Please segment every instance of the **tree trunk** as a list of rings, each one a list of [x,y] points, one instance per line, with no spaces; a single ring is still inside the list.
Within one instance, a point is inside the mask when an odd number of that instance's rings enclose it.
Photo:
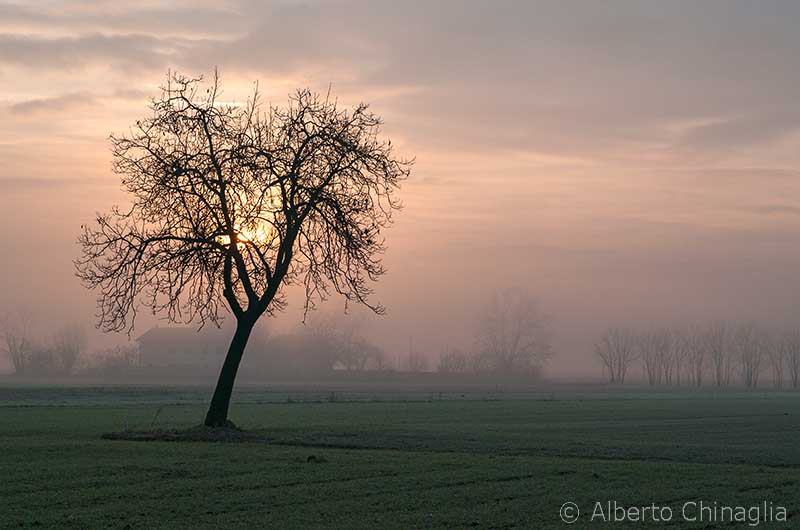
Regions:
[[[233,388],[240,362],[255,322],[242,319],[237,322],[237,327],[231,342],[223,365],[218,380],[204,423],[207,427],[219,427],[228,425],[228,411]]]

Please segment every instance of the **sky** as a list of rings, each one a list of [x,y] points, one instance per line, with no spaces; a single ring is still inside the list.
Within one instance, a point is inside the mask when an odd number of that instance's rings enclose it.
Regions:
[[[441,2],[321,1],[0,1],[0,238],[0,314],[26,309],[40,322],[92,321],[95,296],[79,286],[72,267],[80,225],[124,198],[111,168],[108,134],[123,132],[143,115],[168,71],[208,75],[218,68],[226,100],[245,101],[257,80],[265,101],[281,105],[297,87],[332,92],[347,106],[364,101],[385,120],[384,132],[400,153],[417,161],[400,195],[405,208],[387,235],[386,274],[376,289],[376,298],[389,309],[385,318],[365,317],[369,335],[391,353],[402,354],[410,341],[435,358],[444,347],[470,346],[474,320],[489,293],[506,287],[523,288],[535,294],[550,317],[557,354],[548,369],[552,376],[590,375],[600,368],[591,358],[593,342],[607,326],[685,323],[734,318],[781,324],[799,322],[800,149],[799,83],[800,3],[789,1],[445,1]],[[273,325],[286,328],[302,318],[296,303]],[[125,338],[93,336],[96,346]],[[145,330],[153,322],[143,319],[136,329]]]

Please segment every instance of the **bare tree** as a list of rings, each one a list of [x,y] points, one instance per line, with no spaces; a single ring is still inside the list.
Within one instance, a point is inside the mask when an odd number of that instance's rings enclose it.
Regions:
[[[140,364],[140,357],[138,349],[135,345],[127,344],[108,348],[95,355],[89,368],[90,372],[94,372],[104,377],[122,377],[129,376]]]
[[[26,367],[26,374],[41,376],[50,376],[55,375],[59,372],[58,361],[52,347],[42,342],[38,341],[33,343],[30,349],[30,353]]]
[[[83,327],[77,324],[73,323],[64,326],[55,333],[53,337],[53,353],[57,364],[60,371],[66,374],[70,374],[86,346],[86,333]]]
[[[707,361],[707,355],[708,347],[706,339],[706,334],[701,328],[693,327],[684,328],[678,336],[678,340],[681,344],[680,348],[682,349],[686,360],[687,368],[688,383],[698,387],[703,385],[704,372]]]
[[[368,369],[381,371],[389,368],[389,360],[385,350],[380,347],[365,340],[362,349],[365,353],[366,360],[365,369]]]
[[[127,135],[111,136],[114,168],[131,200],[131,207],[100,215],[78,238],[83,252],[76,261],[77,273],[86,286],[98,292],[99,324],[104,330],[131,330],[141,305],[174,321],[218,324],[226,311],[233,314],[237,324],[204,422],[207,426],[227,425],[229,403],[236,375],[252,329],[261,315],[274,313],[285,307],[284,286],[297,284],[304,286],[306,311],[333,291],[380,314],[384,308],[369,301],[371,285],[384,271],[379,257],[384,249],[381,231],[391,223],[392,212],[400,207],[394,194],[409,172],[409,162],[394,157],[391,143],[379,139],[380,121],[363,103],[351,110],[341,110],[335,100],[299,90],[285,107],[262,110],[257,93],[241,107],[219,102],[220,89],[216,74],[208,90],[202,90],[200,80],[171,75],[160,97],[151,102],[152,115],[137,122]]]
[[[440,354],[437,371],[441,373],[462,373],[467,371],[469,367],[469,361],[468,357],[464,352],[457,348],[447,349]]]
[[[346,370],[361,371],[371,368],[376,369],[382,369],[386,363],[386,356],[383,350],[369,341],[359,333],[362,323],[360,319],[342,318],[332,313],[321,313],[316,312],[303,324],[301,332],[313,339],[316,349],[328,358],[328,363],[331,368],[337,365]]]
[[[331,314],[321,314],[318,310],[306,316],[306,320],[298,325],[295,331],[296,335],[303,339],[305,353],[315,359],[319,366],[324,366],[326,370],[332,370],[337,362],[339,343],[338,329],[336,325],[335,320]]]
[[[676,348],[675,338],[672,332],[669,328],[663,328],[660,333],[662,338],[659,342],[660,351],[661,369],[662,374],[661,379],[661,383],[667,385],[674,385],[677,378],[676,372],[677,368],[677,362],[676,360],[678,352]]]
[[[335,363],[337,363],[346,370],[355,370],[359,371],[364,369],[368,360],[368,354],[362,346],[366,343],[357,333],[358,323],[350,321],[342,322],[332,318],[330,321],[330,342]]]
[[[480,312],[476,326],[477,354],[484,360],[480,363],[492,371],[503,373],[535,373],[552,354],[548,319],[541,311],[535,298],[524,290],[505,289],[492,295]]]
[[[595,344],[595,353],[603,364],[604,370],[608,378],[610,383],[624,384],[628,369],[636,359],[636,336],[631,330],[620,328],[609,328],[597,344]]]
[[[734,357],[731,348],[732,336],[730,325],[724,322],[717,322],[709,326],[706,336],[706,346],[713,368],[714,383],[718,386],[727,386],[732,383],[734,364]]]
[[[786,334],[784,341],[784,345],[786,349],[787,363],[792,386],[792,388],[797,389],[800,387],[800,329],[794,328]]]
[[[738,326],[733,337],[734,341],[733,344],[742,372],[742,380],[746,387],[751,388],[757,387],[765,348],[764,334],[753,323],[743,323]]]
[[[646,378],[649,385],[669,384],[671,381],[673,367],[671,354],[672,346],[672,336],[667,328],[651,330],[641,334],[636,337],[636,342],[637,356],[642,362]]]
[[[688,366],[690,353],[692,352],[692,340],[693,330],[688,327],[678,326],[670,330],[671,342],[669,384],[673,384],[679,386],[686,382],[690,384],[691,376],[685,371],[692,368]]]
[[[789,340],[785,335],[776,334],[773,338],[767,335],[763,337],[765,351],[769,360],[774,388],[779,389],[783,387],[785,372],[790,351]]]
[[[3,351],[11,361],[17,375],[24,375],[30,370],[33,359],[35,346],[30,335],[31,329],[31,319],[25,312],[14,316],[8,315],[2,320],[2,346]]]
[[[428,370],[429,363],[427,357],[422,352],[411,350],[402,362],[402,367],[409,372],[424,372]]]
[[[350,336],[347,340],[340,343],[340,348],[338,352],[338,360],[345,369],[350,370],[363,371],[372,367],[379,367],[383,366],[385,354],[381,348],[373,344],[364,338],[359,336]]]

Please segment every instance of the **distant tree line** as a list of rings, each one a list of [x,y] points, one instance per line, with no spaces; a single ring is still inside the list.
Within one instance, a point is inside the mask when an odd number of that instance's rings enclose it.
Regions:
[[[416,348],[410,338],[407,353],[392,357],[360,334],[358,320],[344,319],[324,314],[312,315],[307,323],[293,334],[275,337],[258,347],[265,352],[264,358],[302,359],[316,368],[355,371],[375,370],[382,371],[396,370],[414,373],[434,371],[443,374],[469,374],[476,375],[538,377],[545,362],[553,355],[549,319],[541,310],[536,298],[523,289],[507,289],[492,293],[481,305],[474,321],[470,321],[471,347],[464,349],[456,347],[445,348],[436,360],[430,353]]]
[[[736,323],[720,321],[712,324],[670,327],[653,327],[643,330],[627,328],[609,328],[595,344],[594,351],[608,381],[615,384],[623,384],[638,372],[646,383],[652,386],[709,385],[724,387],[740,384],[748,388],[757,388],[767,377],[773,387],[779,389],[789,384],[794,389],[800,388],[800,328],[773,330],[751,322]]]
[[[368,339],[361,331],[361,321],[356,317],[345,318],[331,313],[313,312],[306,322],[288,333],[271,336],[268,327],[261,326],[254,332],[248,348],[251,354],[244,360],[249,376],[272,377],[321,376],[336,371],[398,371],[416,373],[435,371],[442,374],[464,374],[492,376],[539,377],[544,364],[552,355],[549,319],[541,310],[536,298],[524,290],[507,289],[493,293],[481,304],[474,321],[470,321],[471,346],[464,348],[445,348],[436,360],[432,352],[415,349],[410,339],[408,353],[392,356]],[[86,349],[86,334],[79,325],[66,325],[59,329],[48,339],[35,338],[30,319],[18,318],[1,323],[3,349],[11,360],[17,374],[30,376],[79,374],[106,377],[169,375],[150,373],[143,365],[136,344],[122,345],[88,353]]]
[[[7,315],[0,320],[0,352],[11,362],[16,376],[41,377],[81,375],[119,376],[128,375],[139,366],[138,348],[133,344],[111,347],[89,353],[88,348],[88,340],[85,327],[75,321],[57,325],[49,324],[56,329],[49,334],[36,331],[37,327],[31,315],[22,311],[16,314]]]
[[[75,323],[64,324],[44,339],[35,337],[32,330],[32,319],[26,315],[18,315],[14,317],[7,316],[0,323],[0,349],[12,363],[16,374],[21,375],[68,375],[72,373],[77,363],[85,352],[87,342],[85,328]]]
[[[285,364],[300,363],[308,370],[322,372],[335,369],[350,371],[399,371],[416,373],[434,371],[442,374],[503,375],[534,377],[541,375],[542,366],[552,355],[551,336],[548,318],[541,310],[536,298],[524,290],[507,289],[493,293],[485,300],[471,325],[472,347],[468,349],[456,348],[445,348],[436,361],[430,353],[416,349],[411,338],[407,353],[392,357],[359,333],[359,319],[345,319],[329,314],[313,314],[306,323],[293,333],[258,341],[254,348],[262,350],[265,354],[252,356]],[[278,368],[274,364],[263,371],[268,374]]]

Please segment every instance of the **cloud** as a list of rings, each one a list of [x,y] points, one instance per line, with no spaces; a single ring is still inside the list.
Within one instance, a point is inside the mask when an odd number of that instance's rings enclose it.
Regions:
[[[54,97],[33,99],[20,102],[11,105],[9,109],[12,114],[21,115],[28,115],[46,112],[61,112],[71,110],[88,109],[98,104],[99,102],[97,97],[84,92],[66,94]]]
[[[5,34],[0,35],[0,72],[9,67],[23,75],[47,71],[54,88],[13,106],[19,116],[42,109],[77,108],[92,103],[76,94],[99,92],[87,82],[65,86],[93,67],[102,69],[115,84],[106,90],[129,90],[150,95],[168,68],[190,73],[206,73],[219,65],[226,84],[229,78],[280,82],[324,89],[330,81],[345,100],[367,99],[395,131],[403,131],[413,150],[444,154],[479,150],[488,158],[528,152],[551,158],[591,161],[599,166],[670,167],[682,159],[699,166],[712,154],[716,164],[735,159],[743,147],[761,148],[776,143],[800,126],[792,88],[800,83],[800,72],[786,67],[800,43],[791,21],[800,18],[800,7],[781,1],[755,11],[747,2],[665,3],[657,1],[589,3],[578,8],[555,1],[485,3],[477,0],[403,3],[344,0],[335,2],[238,0],[225,3],[102,2],[74,1],[0,6]]]
[[[38,3],[35,8],[31,5],[8,3],[0,4],[0,31],[42,34],[53,33],[68,34],[101,32],[110,33],[129,33],[194,37],[237,34],[247,23],[247,17],[233,6],[205,5],[175,2],[171,5],[155,4],[150,5],[146,2],[70,2]]]
[[[149,95],[168,67],[189,73],[206,73],[219,65],[226,85],[229,78],[307,85],[323,90],[331,81],[339,95],[349,101],[367,99],[394,130],[403,132],[413,149],[440,155],[478,150],[488,158],[528,152],[554,159],[575,159],[603,166],[662,168],[688,164],[702,166],[711,154],[715,164],[738,163],[739,150],[773,145],[800,127],[800,116],[793,108],[800,72],[787,67],[800,43],[792,21],[800,18],[800,6],[790,2],[775,2],[756,10],[746,2],[635,2],[587,3],[579,8],[556,1],[506,1],[490,5],[477,0],[406,3],[353,1],[238,1],[197,5],[189,3],[68,1],[28,6],[17,4],[0,7],[8,30],[0,39],[0,73],[4,64],[23,72],[49,71],[48,77],[70,79],[95,66],[110,72],[116,85],[108,90],[130,90]],[[85,104],[74,93],[98,91],[81,83],[19,104],[18,113],[39,108]],[[35,27],[36,34],[13,27]]]
[[[93,33],[72,37],[44,37],[25,35],[0,35],[0,66],[13,66],[24,69],[48,69],[53,72],[60,70],[73,70],[95,64],[113,65],[116,69],[126,69],[131,73],[144,69],[164,69],[171,61],[175,61],[191,42],[185,39],[175,38],[161,38],[140,34],[127,34],[113,35]]]
[[[124,101],[146,101],[155,94],[146,91],[135,89],[117,89],[108,94],[97,94],[86,91],[73,92],[54,96],[30,99],[16,102],[7,106],[8,112],[12,115],[20,117],[38,115],[44,113],[55,114],[63,112],[72,112],[78,110],[101,109],[108,103]]]

